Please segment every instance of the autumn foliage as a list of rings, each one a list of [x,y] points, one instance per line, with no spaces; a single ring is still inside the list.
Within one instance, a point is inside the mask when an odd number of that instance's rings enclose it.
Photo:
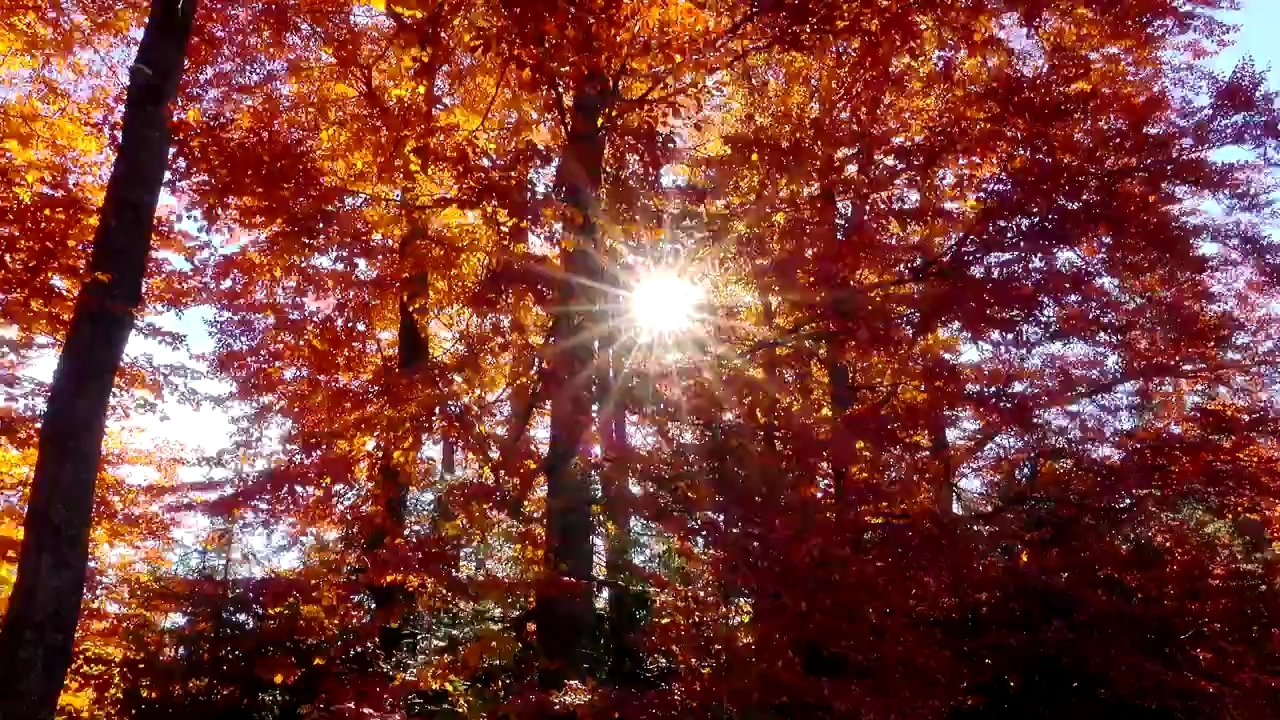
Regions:
[[[238,2],[203,0],[187,54],[141,313],[112,397],[75,658],[60,704],[66,718],[592,717],[609,718],[1267,718],[1280,706],[1280,570],[1273,545],[1280,522],[1280,245],[1272,238],[1280,108],[1264,74],[1247,61],[1221,74],[1210,63],[1231,41],[1227,0],[756,0],[752,2],[455,0]],[[146,4],[66,0],[56,9],[0,9],[0,597],[13,585],[51,363],[66,334],[91,247]],[[699,301],[663,330],[640,323],[636,288],[656,276],[679,279]],[[235,431],[213,455],[196,447],[211,431],[178,409],[215,406]]]

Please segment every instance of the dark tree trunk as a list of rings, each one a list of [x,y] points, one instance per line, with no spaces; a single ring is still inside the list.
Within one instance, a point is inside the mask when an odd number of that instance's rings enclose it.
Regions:
[[[378,473],[378,485],[371,531],[366,541],[366,550],[372,555],[381,555],[389,564],[405,534],[409,493],[422,443],[421,436],[402,419],[397,417],[389,421]],[[400,281],[398,304],[397,366],[393,386],[411,381],[429,359],[429,345],[417,322],[416,309],[425,299],[428,279],[425,274],[414,270],[414,251],[425,235],[420,229],[413,229],[400,242],[400,259],[406,269]],[[405,636],[403,622],[407,609],[412,606],[413,596],[402,583],[374,583],[369,588],[373,601],[379,648],[383,662],[391,663],[404,644]]]
[[[935,510],[940,517],[948,518],[954,515],[955,492],[954,476],[955,472],[952,450],[947,434],[949,424],[946,414],[947,407],[944,392],[944,376],[946,372],[946,360],[940,357],[928,359],[924,373],[928,394],[926,399],[927,429],[930,441],[929,451],[933,467],[929,474],[930,492]]]
[[[456,467],[457,459],[456,443],[449,437],[445,435],[442,439],[442,449],[441,472],[442,479],[446,479],[455,475],[457,471]]]
[[[825,368],[828,378],[828,397],[832,418],[828,456],[831,466],[834,494],[837,502],[842,504],[848,499],[851,443],[845,424],[855,399],[851,384],[850,368],[844,357],[847,346],[843,334],[852,318],[848,302],[838,297],[831,302],[832,319],[839,322],[840,332],[833,333],[825,342],[824,353]],[[821,230],[826,236],[830,248],[839,255],[844,252],[839,208],[835,191],[829,184],[820,194]],[[839,173],[836,162],[833,157],[826,165],[823,173],[834,179]],[[831,280],[836,287],[843,287],[847,282],[842,273]],[[833,257],[832,267],[839,266]]]
[[[365,546],[370,561],[381,559],[384,565],[393,563],[406,531],[409,494],[414,481],[423,440],[421,432],[399,415],[386,419],[375,501]],[[399,281],[396,373],[389,386],[398,389],[412,382],[430,359],[430,345],[418,322],[418,309],[429,300],[429,276],[422,270],[421,250],[427,234],[423,226],[413,217],[409,229],[401,239],[398,250],[402,273]],[[415,604],[413,593],[402,583],[370,583],[379,652],[384,663],[395,664],[406,640],[404,621]],[[413,67],[412,74],[430,89],[423,101],[429,110],[424,131],[429,132],[434,122],[434,109],[438,99],[433,87],[441,67],[443,38],[440,13],[434,13],[415,26],[394,8],[387,6],[387,15],[402,33],[420,33],[421,48],[427,55]],[[406,200],[415,179],[407,167],[400,167],[402,193]],[[398,162],[404,152],[406,139],[401,136],[392,154]],[[382,121],[390,125],[394,122],[385,105],[378,104],[383,113]]]
[[[829,385],[829,400],[832,416],[831,448],[830,455],[835,496],[840,503],[847,499],[849,491],[849,482],[851,441],[845,425],[854,402],[849,366],[839,355],[840,340],[833,339],[826,342],[825,361]]]
[[[590,482],[579,461],[582,442],[592,423],[592,383],[596,353],[593,320],[598,297],[591,285],[600,281],[600,239],[597,222],[605,140],[600,121],[612,95],[607,79],[597,74],[586,78],[574,96],[567,147],[558,171],[557,190],[574,215],[561,248],[563,278],[558,294],[557,320],[553,323],[551,365],[547,386],[551,399],[550,439],[543,469],[547,480],[545,567],[548,581],[541,585],[536,600],[537,639],[544,663],[542,681],[547,688],[559,687],[567,680],[585,678],[589,671],[595,634],[594,590],[592,580],[593,548],[592,494]]]
[[[610,582],[607,609],[609,657],[609,675],[615,685],[625,685],[634,680],[642,660],[634,639],[641,625],[638,616],[643,598],[642,591],[637,587],[632,565],[633,538],[631,532],[633,497],[624,467],[627,450],[625,407],[616,407],[601,423],[611,445],[603,482],[605,512],[610,524],[606,550],[606,575]],[[620,364],[614,361],[615,372]]]
[[[639,596],[631,563],[633,540],[631,530],[633,501],[626,469],[629,446],[626,430],[626,391],[622,386],[627,352],[620,326],[622,312],[611,304],[598,310],[598,316],[607,329],[601,335],[597,369],[598,433],[602,454],[601,484],[604,515],[608,523],[606,542],[606,577],[608,581],[607,628],[603,635],[608,652],[608,678],[614,686],[625,685],[635,677],[640,661],[634,640],[638,625]],[[606,287],[617,288],[621,284],[612,267],[604,273]]]
[[[198,0],[154,0],[135,63],[131,68],[120,147],[106,190],[85,284],[81,287],[53,381],[40,432],[37,460],[28,504],[17,577],[0,638],[0,719],[15,720],[52,718],[69,665],[85,582],[94,496],[110,394],[142,297],[142,285],[151,244],[154,216],[166,170],[170,142],[169,105],[177,92]]]
[[[763,366],[765,395],[760,412],[760,423],[763,430],[763,448],[773,462],[778,456],[780,451],[778,431],[779,396],[783,391],[779,360],[776,346],[769,346],[761,354],[761,362]],[[766,335],[771,338],[778,332],[776,309],[767,289],[758,287],[759,298]]]

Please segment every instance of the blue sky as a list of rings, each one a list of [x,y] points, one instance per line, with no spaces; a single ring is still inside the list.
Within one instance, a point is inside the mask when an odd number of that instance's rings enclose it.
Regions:
[[[1236,41],[1239,43],[1220,60],[1220,65],[1228,67],[1237,59],[1244,55],[1252,55],[1260,67],[1272,66],[1272,87],[1280,87],[1280,81],[1275,76],[1275,70],[1280,68],[1280,0],[1244,0],[1242,11],[1229,15],[1228,19],[1242,27]]]

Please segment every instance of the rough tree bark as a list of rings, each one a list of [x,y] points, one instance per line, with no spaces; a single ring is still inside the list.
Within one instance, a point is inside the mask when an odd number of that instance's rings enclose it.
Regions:
[[[177,93],[198,0],[153,0],[136,60],[130,71],[121,142],[107,186],[85,282],[78,294],[41,426],[33,485],[29,497],[17,577],[0,638],[0,719],[17,720],[52,718],[70,664],[89,556],[89,535],[110,394],[142,297],[142,286],[152,239],[154,216],[166,171],[170,144],[169,105]]]
[[[536,599],[537,638],[544,665],[541,679],[544,686],[555,689],[568,680],[584,679],[590,670],[595,628],[594,591],[592,579],[593,548],[592,495],[589,480],[579,461],[582,442],[592,423],[592,378],[596,354],[593,320],[597,294],[591,286],[600,279],[600,235],[597,222],[605,142],[600,120],[611,101],[612,89],[606,77],[595,72],[584,79],[572,102],[568,142],[557,174],[557,190],[574,215],[561,247],[563,277],[557,297],[559,315],[552,327],[552,349],[547,387],[551,400],[550,438],[543,469],[547,480],[545,568],[548,578],[540,587]]]

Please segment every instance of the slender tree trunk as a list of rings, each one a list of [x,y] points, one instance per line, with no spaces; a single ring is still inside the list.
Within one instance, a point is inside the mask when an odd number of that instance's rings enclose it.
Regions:
[[[633,536],[631,531],[633,497],[621,462],[614,462],[605,479],[605,509],[611,527],[606,550],[606,574],[610,582],[607,607],[610,675],[615,684],[626,683],[637,671],[640,660],[634,639],[639,628],[637,603],[642,600],[632,569]],[[620,409],[613,414],[608,424],[612,430],[615,457],[624,457],[627,450],[625,413]]]
[[[391,561],[405,536],[409,493],[414,481],[424,435],[399,415],[387,419],[370,533],[365,542],[366,553]],[[398,247],[402,273],[399,282],[397,304],[398,311],[396,373],[391,385],[397,387],[411,383],[430,359],[430,344],[419,325],[417,311],[429,298],[429,276],[422,270],[418,255],[427,233],[415,217]],[[414,594],[401,582],[370,584],[379,651],[384,663],[393,662],[406,641],[403,626],[406,613],[414,606]],[[423,49],[428,55],[413,68],[412,75],[429,89],[423,100],[428,110],[424,131],[429,132],[433,124],[436,102],[435,81],[442,65],[442,20],[438,12],[423,20]],[[402,165],[399,176],[403,196],[406,200],[416,179],[408,168]],[[411,25],[395,8],[387,6],[387,15],[402,31],[408,31]],[[393,151],[394,159],[398,164],[405,149],[406,137],[401,136]],[[370,98],[383,113],[382,121],[389,125],[395,122],[384,104]]]
[[[828,398],[832,417],[828,458],[831,466],[834,494],[838,503],[843,503],[848,495],[851,441],[845,427],[846,418],[854,403],[850,369],[844,358],[847,347],[846,339],[838,333],[833,333],[824,343],[824,362],[828,380]],[[833,188],[827,185],[820,194],[821,232],[826,235],[829,247],[836,253],[843,251],[838,202]],[[851,318],[847,302],[838,297],[832,301],[832,315],[842,325]],[[824,168],[824,174],[831,178],[839,176],[838,165],[833,157]],[[847,281],[843,275],[833,278],[835,287],[843,287]]]
[[[456,443],[448,436],[442,438],[442,448],[441,475],[442,479],[450,478],[456,474]]]
[[[941,517],[948,518],[954,515],[955,490],[954,485],[954,459],[947,433],[949,423],[946,414],[946,400],[943,394],[945,359],[936,357],[929,360],[925,370],[925,378],[928,394],[926,407],[931,460],[933,465],[930,475],[930,491],[935,510]]]
[[[832,338],[826,343],[824,360],[829,383],[828,392],[832,418],[829,459],[831,463],[834,491],[837,501],[843,502],[848,496],[850,464],[849,457],[851,451],[849,434],[845,429],[846,417],[852,408],[854,400],[849,367],[840,355],[841,341]]]
[[[779,370],[777,347],[771,344],[761,352],[761,356],[767,393],[766,400],[766,408],[763,414],[764,424],[768,425],[775,417],[773,408],[777,395],[781,389],[781,378]],[[761,317],[767,337],[773,337],[777,331],[776,313],[772,298],[767,290],[763,288],[757,288],[758,298],[761,305]]]
[[[17,720],[52,718],[71,658],[87,569],[95,483],[99,467],[110,394],[142,297],[142,285],[151,244],[154,216],[166,170],[170,143],[169,106],[177,92],[198,0],[154,0],[135,63],[131,68],[121,142],[106,191],[85,284],[81,287],[53,381],[40,432],[37,460],[27,509],[17,579],[0,635],[0,719]]]
[[[777,347],[770,346],[761,353],[761,362],[763,366],[765,395],[761,415],[761,424],[763,428],[763,447],[768,454],[771,462],[776,460],[780,452],[778,436],[778,415],[780,406],[779,397],[783,390]],[[765,324],[767,336],[772,337],[777,331],[778,326],[773,301],[767,289],[762,288],[758,290],[762,311],[762,320]],[[753,473],[761,469],[753,467]]]
[[[606,638],[608,650],[608,675],[614,685],[624,684],[633,674],[639,662],[632,639],[637,631],[636,612],[637,589],[634,584],[631,562],[633,545],[631,529],[633,499],[625,469],[629,446],[626,425],[626,395],[622,388],[626,352],[622,333],[618,330],[621,313],[615,309],[600,309],[600,317],[610,330],[602,334],[597,381],[597,393],[600,410],[598,429],[603,459],[601,482],[604,514],[609,528],[606,540],[606,577],[609,582]],[[616,272],[606,271],[607,287],[619,287]]]
[[[393,418],[388,424],[378,474],[378,483],[372,530],[366,541],[366,551],[392,557],[405,535],[408,499],[422,442],[421,435],[400,418]],[[422,272],[407,269],[400,281],[398,304],[398,329],[396,385],[409,381],[422,369],[429,356],[429,345],[419,326],[415,311],[425,298],[427,279]],[[407,608],[412,604],[412,595],[401,582],[370,585],[379,647],[384,663],[391,661],[403,645],[405,636],[402,625]],[[403,238],[400,245],[400,259],[408,267],[412,267],[414,246],[422,240],[423,231],[414,228]]]
[[[589,479],[579,463],[582,440],[592,425],[592,379],[596,355],[593,322],[598,295],[591,286],[600,280],[600,238],[597,222],[605,141],[600,122],[612,96],[608,80],[597,73],[584,80],[573,100],[567,147],[558,171],[557,189],[574,214],[561,249],[563,277],[557,299],[559,316],[553,325],[551,368],[547,385],[551,400],[550,438],[544,468],[547,484],[545,568],[548,577],[536,597],[537,637],[544,663],[542,682],[548,688],[556,688],[568,680],[585,678],[589,671],[595,632],[594,590],[592,581],[593,551],[592,494]]]

